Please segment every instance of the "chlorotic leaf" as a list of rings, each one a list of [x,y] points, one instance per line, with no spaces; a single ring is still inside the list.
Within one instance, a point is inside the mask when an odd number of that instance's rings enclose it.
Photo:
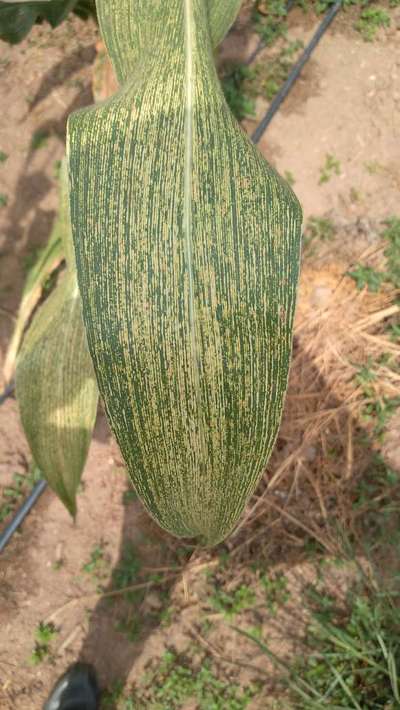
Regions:
[[[64,247],[64,231],[71,228],[60,214],[56,221],[47,244],[30,270],[27,277],[24,287],[13,334],[6,354],[3,371],[5,381],[10,382],[14,374],[16,359],[22,340],[24,332],[33,313],[42,296],[49,278],[65,258]]]
[[[82,318],[81,305],[74,264],[68,216],[67,196],[63,194],[59,220],[67,219],[67,227],[63,234],[68,267],[65,275],[35,315],[23,343],[17,362],[16,379],[17,397],[22,422],[34,459],[51,487],[57,493],[72,515],[76,513],[76,492],[87,456],[97,409],[98,391],[86,340]]]
[[[158,41],[162,39],[165,29],[161,24],[165,18],[173,25],[175,20],[182,23],[183,9],[188,0],[172,1],[171,10],[165,11],[160,0],[101,0],[96,7],[101,30],[105,39],[118,82],[122,85],[139,71],[139,62],[150,46],[158,48]],[[242,0],[203,0],[205,14],[210,34],[209,41],[215,48],[223,38],[233,22],[239,11]]]
[[[265,467],[277,434],[287,383],[299,263],[301,209],[290,187],[275,173],[236,122],[225,101],[215,69],[213,55],[212,0],[98,0],[98,13],[103,37],[122,86],[119,92],[100,105],[74,113],[68,121],[68,145],[72,228],[88,343],[107,414],[136,488],[150,514],[166,529],[178,536],[193,536],[210,546],[225,538],[236,524]],[[219,10],[229,26],[238,8],[237,0],[219,0]],[[216,37],[225,34],[221,22]]]

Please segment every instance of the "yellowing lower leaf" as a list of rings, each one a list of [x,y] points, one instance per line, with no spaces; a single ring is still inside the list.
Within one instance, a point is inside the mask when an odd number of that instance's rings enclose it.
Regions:
[[[72,515],[76,513],[76,492],[87,456],[97,409],[98,393],[82,320],[81,305],[72,253],[67,199],[65,193],[62,197],[59,219],[65,226],[64,247],[68,262],[67,273],[35,315],[18,357],[16,376],[17,397],[22,423],[35,461],[53,490],[57,493]]]

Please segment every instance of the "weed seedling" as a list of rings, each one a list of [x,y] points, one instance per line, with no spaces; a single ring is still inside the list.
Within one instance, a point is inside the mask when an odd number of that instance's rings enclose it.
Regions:
[[[105,544],[101,541],[100,543],[94,546],[90,554],[90,561],[82,566],[82,571],[93,576],[97,577],[100,571],[104,569],[105,564]]]
[[[244,710],[259,690],[256,684],[240,688],[239,686],[218,677],[214,673],[209,659],[205,658],[199,669],[192,668],[190,657],[181,657],[172,651],[167,651],[160,660],[156,670],[152,673],[146,674],[143,685],[137,686],[130,707],[139,708],[145,707],[157,710],[179,710],[184,707],[189,707],[188,703],[199,710]],[[201,652],[196,648],[197,653]]]
[[[118,565],[113,571],[112,576],[115,588],[120,589],[133,585],[137,580],[141,567],[141,562],[137,555],[136,549],[132,543],[129,543],[125,545],[121,559]],[[143,593],[142,589],[137,591],[131,591],[124,594],[124,598],[132,602],[137,602],[143,598]]]
[[[35,646],[30,658],[31,663],[35,665],[39,664],[49,656],[51,651],[50,645],[52,641],[58,633],[58,632],[54,625],[51,623],[40,622],[35,631]]]
[[[141,627],[140,621],[137,616],[133,619],[122,619],[117,622],[115,626],[116,631],[124,634],[131,643],[136,642],[140,635]]]
[[[367,7],[361,11],[360,17],[355,26],[365,41],[371,41],[374,39],[379,28],[384,27],[388,27],[390,24],[390,17],[384,8]]]
[[[7,206],[8,202],[8,197],[6,194],[2,193],[0,193],[0,208],[5,207]]]
[[[295,179],[292,172],[288,170],[286,170],[283,175],[285,179],[290,186],[293,186],[295,183]]]
[[[124,683],[120,680],[116,680],[113,684],[102,693],[101,704],[102,708],[109,708],[113,710],[116,708],[118,701],[122,699],[124,688]]]
[[[338,175],[341,173],[341,169],[339,160],[335,158],[332,154],[327,154],[325,160],[324,166],[320,169],[320,173],[319,184],[323,184],[329,181],[333,175]]]
[[[315,248],[319,242],[325,242],[332,241],[335,235],[336,231],[335,225],[333,223],[329,218],[319,217],[310,217],[305,228],[303,239],[304,250],[306,250],[311,254],[313,253]]]
[[[247,66],[241,65],[234,65],[222,79],[222,86],[226,100],[232,112],[238,120],[242,120],[247,117],[255,116],[255,102],[253,97],[251,97],[246,89],[251,83],[255,76],[255,71]]]
[[[122,501],[124,505],[128,505],[132,502],[136,501],[137,499],[137,495],[136,491],[132,488],[127,489],[129,490],[124,491],[122,499]]]
[[[260,581],[264,589],[268,608],[271,613],[275,615],[279,607],[285,605],[291,595],[287,588],[288,581],[286,577],[283,573],[278,573],[274,576],[262,575]]]
[[[61,160],[56,160],[54,163],[54,176],[57,181],[60,177],[62,162]]]
[[[0,163],[4,163],[8,158],[8,154],[3,151],[4,150],[0,150]]]
[[[376,175],[376,174],[384,172],[385,170],[384,166],[379,163],[378,161],[374,160],[370,161],[365,161],[364,166],[367,171],[370,175]]]
[[[243,611],[250,608],[255,605],[256,597],[255,592],[246,585],[242,585],[232,592],[226,592],[221,589],[217,589],[211,598],[211,603],[214,608],[228,618],[231,618]]]
[[[46,146],[50,135],[48,131],[38,130],[33,134],[30,147],[31,151],[37,150]]]
[[[11,485],[2,489],[2,499],[0,502],[0,523],[4,521],[15,509],[25,496],[33,487],[42,475],[37,467],[33,467],[31,471],[26,474],[14,473]]]
[[[287,34],[287,25],[285,21],[287,14],[286,4],[281,0],[272,0],[262,5],[258,3],[253,13],[254,29],[259,35],[265,46],[269,46],[273,44],[275,40]]]
[[[361,290],[366,287],[370,292],[378,292],[385,280],[385,274],[381,272],[376,271],[373,267],[357,264],[353,271],[347,272],[347,275],[351,277],[355,281],[357,289]]]

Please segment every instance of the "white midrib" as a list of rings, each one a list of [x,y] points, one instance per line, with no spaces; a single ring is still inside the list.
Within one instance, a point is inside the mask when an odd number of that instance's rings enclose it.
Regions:
[[[191,345],[191,351],[194,367],[194,377],[198,407],[200,403],[200,379],[199,366],[200,358],[196,333],[194,287],[193,252],[192,227],[192,181],[193,159],[193,98],[194,74],[193,55],[195,48],[195,44],[193,26],[194,22],[193,11],[193,0],[184,0],[185,42],[185,129],[184,184],[184,219],[183,223],[184,233],[185,255],[188,276],[189,322]]]

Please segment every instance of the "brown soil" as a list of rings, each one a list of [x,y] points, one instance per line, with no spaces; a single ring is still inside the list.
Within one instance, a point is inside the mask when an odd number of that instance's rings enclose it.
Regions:
[[[265,708],[275,683],[266,660],[249,642],[238,638],[209,606],[206,569],[213,569],[217,555],[197,551],[191,559],[197,570],[183,569],[174,578],[171,565],[189,558],[190,552],[156,529],[136,500],[124,505],[122,498],[128,484],[104,416],[100,410],[79,499],[79,514],[75,526],[56,497],[47,490],[21,529],[3,553],[0,564],[0,707],[28,710],[39,708],[55,679],[71,661],[81,658],[95,663],[104,687],[119,679],[133,683],[150,663],[171,646],[182,652],[192,643],[207,647],[226,677],[246,682],[258,674],[236,665],[239,657],[269,675],[259,699],[249,707]],[[396,118],[400,105],[400,43],[396,22],[373,43],[365,43],[342,21],[324,37],[303,75],[259,144],[267,158],[282,172],[289,170],[295,177],[294,188],[303,205],[305,217],[330,215],[339,227],[339,235],[319,266],[304,269],[298,316],[331,306],[349,260],[371,244],[375,245],[380,221],[398,211],[400,148],[400,125]],[[39,26],[16,48],[0,44],[0,103],[5,109],[0,117],[0,149],[9,154],[6,162],[0,165],[0,192],[8,196],[8,205],[0,210],[0,369],[13,327],[12,313],[16,313],[24,280],[26,260],[49,236],[57,203],[55,162],[62,157],[66,118],[71,110],[91,102],[91,71],[98,37],[94,24],[71,19],[54,31]],[[122,613],[132,614],[132,608],[121,600],[111,605],[95,593],[99,584],[105,589],[113,587],[111,576],[129,540],[134,543],[145,568],[166,568],[167,584],[149,586],[135,611],[143,622],[139,639],[132,643],[115,627]],[[232,554],[241,545],[248,562],[239,550],[240,572],[230,572],[250,584],[255,580],[249,566],[261,551],[249,540],[252,534],[268,548],[269,571],[282,568],[277,561],[284,551],[293,599],[300,598],[300,587],[314,576],[290,524],[285,531],[293,543],[280,547],[271,533],[276,523],[272,518],[262,532],[253,522],[245,534],[241,531],[228,548]],[[19,422],[15,400],[9,399],[0,409],[0,488],[8,486],[14,471],[26,471],[30,455]],[[293,625],[301,629],[305,622],[295,604],[284,617],[262,617],[263,629],[276,636],[275,647],[284,654],[296,647],[288,631]],[[34,630],[42,620],[53,620],[58,630],[51,658],[35,667],[28,662],[34,646]],[[245,32],[245,18],[221,48],[225,57],[242,59],[255,47],[256,37]],[[294,38],[307,39],[317,22],[295,10],[291,30]],[[318,184],[327,153],[340,160],[341,172],[323,184]],[[104,562],[95,575],[82,571],[94,548],[103,542]],[[211,635],[204,639],[197,623],[205,614],[212,623]],[[293,457],[296,443],[289,436],[277,444]],[[160,624],[159,611],[172,607],[171,624]],[[311,442],[305,455],[311,465],[320,453]],[[299,474],[295,473],[290,494],[298,495]],[[395,456],[397,440],[392,430],[389,455]],[[278,488],[274,500],[281,505],[283,492]],[[258,101],[258,119],[267,106]],[[348,297],[353,287],[347,280],[344,288]],[[269,536],[275,541],[271,550],[267,545]],[[318,380],[318,363],[312,363]],[[335,390],[332,397],[343,396]]]

